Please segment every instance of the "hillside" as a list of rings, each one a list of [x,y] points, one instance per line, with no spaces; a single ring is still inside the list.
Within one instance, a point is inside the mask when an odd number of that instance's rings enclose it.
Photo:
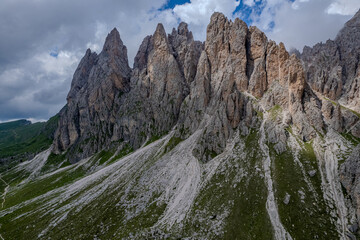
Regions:
[[[53,141],[54,137],[54,133],[57,127],[58,115],[46,122],[42,122],[32,123],[27,120],[19,120],[0,124],[0,161],[2,162],[0,169],[4,169],[9,168],[14,165],[20,161],[28,160],[34,157],[36,154],[49,148]]]

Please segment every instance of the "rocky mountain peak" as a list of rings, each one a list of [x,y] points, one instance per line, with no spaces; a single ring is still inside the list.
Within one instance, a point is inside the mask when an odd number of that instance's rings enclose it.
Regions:
[[[211,26],[215,25],[219,23],[223,22],[223,23],[227,21],[227,19],[223,13],[219,12],[215,12],[211,15],[210,19],[210,23],[209,21],[208,27]]]
[[[360,68],[360,9],[344,26],[339,32],[334,40],[329,40],[324,43],[319,43],[311,47],[305,47],[301,55],[307,75],[308,81],[313,90],[326,97],[339,102],[357,111],[360,111],[360,106],[359,102],[360,96],[360,92],[357,86],[359,86]]]
[[[60,113],[59,127],[55,134],[54,148],[54,152],[61,152],[75,146],[77,142],[87,139],[95,135],[100,136],[106,132],[105,128],[112,128],[115,120],[111,111],[116,103],[118,96],[130,90],[130,78],[131,70],[128,65],[127,50],[122,41],[119,33],[115,27],[108,35],[105,41],[102,52],[98,55],[92,52],[88,49],[85,54],[73,76],[72,85],[68,95],[68,102],[66,106]],[[100,124],[104,128],[99,132],[92,127]],[[91,152],[98,150],[90,146],[84,146],[85,149],[92,148]],[[71,159],[75,162],[82,154]],[[102,141],[108,141],[104,135]],[[73,147],[70,151],[75,151]]]
[[[80,62],[73,76],[73,79],[71,84],[71,88],[68,94],[67,99],[68,102],[73,100],[76,99],[78,93],[87,83],[90,72],[94,64],[96,63],[98,55],[94,52],[92,53],[90,49],[87,49],[87,50],[84,56]]]
[[[131,69],[128,64],[127,47],[123,44],[118,31],[115,27],[107,36],[104,44],[103,49],[99,56],[99,63],[104,66],[106,65],[111,68],[107,70],[110,75],[110,71],[118,75],[122,75],[129,79]],[[121,83],[126,88],[127,83],[123,82],[125,83]],[[120,82],[117,85],[119,86]]]
[[[355,15],[344,25],[347,27],[360,27],[360,8]]]
[[[153,35],[153,45],[155,50],[165,51],[169,51],[169,48],[167,36],[163,25],[160,22],[157,26],[155,31]]]
[[[123,45],[123,43],[120,37],[120,35],[117,29],[115,27],[107,36],[103,47],[103,51],[108,52],[110,52],[114,50],[122,47]]]
[[[188,24],[184,22],[181,22],[178,27],[177,30],[178,34],[184,36],[188,37],[189,32],[188,28]]]
[[[350,20],[345,23],[344,27],[340,30],[335,39],[336,42],[340,45],[357,46],[355,45],[359,43],[358,37],[360,36],[360,30],[359,32],[360,26],[360,8],[359,10]]]

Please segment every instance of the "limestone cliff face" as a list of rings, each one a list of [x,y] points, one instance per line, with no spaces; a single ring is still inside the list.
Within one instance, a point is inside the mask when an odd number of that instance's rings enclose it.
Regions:
[[[321,102],[306,83],[305,74],[300,60],[294,55],[290,56],[282,43],[278,45],[274,42],[268,40],[264,33],[255,27],[248,28],[246,24],[238,18],[232,23],[223,14],[215,13],[212,17],[207,29],[207,37],[204,50],[199,60],[196,77],[190,88],[190,93],[182,106],[178,128],[181,130],[186,129],[191,133],[200,128],[205,129],[194,153],[198,158],[206,162],[223,151],[226,146],[226,142],[238,129],[246,136],[251,128],[258,128],[261,120],[259,114],[270,110],[275,107],[279,107],[284,114],[278,115],[280,122],[286,122],[283,127],[276,130],[272,130],[273,140],[280,152],[285,149],[286,137],[285,128],[290,125],[294,126],[294,131],[304,139],[309,140],[316,136],[316,131],[323,131],[323,119],[321,109]]]
[[[230,21],[222,13],[214,13],[207,28],[207,37],[205,42],[194,41],[193,36],[186,23],[182,23],[168,35],[160,23],[153,34],[144,39],[134,60],[134,65],[132,69],[128,66],[126,49],[116,29],[111,32],[105,42],[103,50],[98,56],[88,50],[75,73],[66,108],[61,113],[59,129],[56,134],[54,152],[68,151],[69,157],[75,161],[104,149],[116,146],[138,148],[174,129],[178,138],[185,139],[199,129],[201,133],[193,153],[200,160],[206,162],[224,151],[229,139],[238,131],[245,136],[252,129],[259,129],[261,122],[266,118],[266,130],[270,141],[279,153],[285,150],[289,135],[286,129],[291,128],[293,132],[306,142],[331,129],[340,132],[346,131],[358,137],[358,116],[349,110],[333,104],[318,94],[319,92],[333,99],[338,97],[345,92],[358,92],[357,88],[344,82],[335,80],[337,84],[321,84],[315,78],[319,68],[324,74],[328,74],[324,68],[334,70],[323,62],[319,63],[319,67],[314,67],[323,58],[306,56],[306,51],[316,54],[314,50],[305,49],[301,60],[294,54],[290,56],[282,43],[278,45],[257,28],[248,26],[241,20]],[[332,50],[334,60],[331,65],[353,60],[338,60],[339,50]],[[357,20],[352,20],[347,24],[348,28],[356,27]],[[316,52],[328,52],[322,44]],[[356,73],[346,70],[348,76],[356,76]],[[348,34],[346,28],[340,34]],[[336,41],[341,42],[340,37]]]
[[[345,188],[347,192],[351,197],[353,206],[355,207],[357,216],[358,216],[358,222],[360,219],[360,145],[358,145],[352,152],[341,167],[340,170],[341,183]]]
[[[176,124],[183,99],[189,92],[189,84],[193,80],[198,60],[203,47],[202,43],[193,40],[192,33],[187,30],[187,24],[182,23],[177,31],[173,31],[172,35],[167,36],[163,27],[160,23],[153,35],[145,38],[135,58],[133,70],[128,66],[127,51],[120,38],[119,32],[115,29],[107,36],[102,52],[98,55],[88,50],[79,65],[74,75],[71,89],[68,95],[67,107],[60,114],[60,125],[57,131],[54,144],[54,152],[68,151],[70,158],[74,161],[90,155],[101,150],[120,144],[137,148],[150,138],[159,136],[167,132]]]
[[[308,80],[313,89],[334,101],[338,101],[360,112],[359,97],[359,81],[360,73],[359,69],[360,49],[360,11],[358,11],[353,18],[347,22],[334,40],[329,40],[324,43],[319,43],[312,47],[305,47],[301,55],[301,59],[303,60]]]
[[[113,131],[115,120],[114,109],[119,95],[129,91],[131,69],[128,67],[127,50],[120,38],[119,32],[115,28],[107,37],[102,52],[98,55],[88,50],[79,65],[74,75],[71,89],[68,95],[66,108],[60,114],[59,127],[55,135],[54,148],[55,152],[59,152],[70,149],[80,157],[85,156],[90,152],[101,150],[101,145],[109,143],[108,133]],[[85,149],[80,148],[78,144],[92,138],[92,145],[82,145]]]
[[[360,87],[359,83],[360,71],[360,10],[347,22],[334,40],[329,40],[324,43],[319,43],[312,47],[305,47],[301,56],[309,84],[316,93],[323,98],[322,105],[323,118],[326,126],[348,135],[360,138],[360,126],[359,115],[360,105]],[[345,162],[340,169],[340,175],[341,181],[347,192],[351,197],[352,203],[356,209],[358,220],[360,223],[360,213],[359,209],[360,203],[360,195],[359,191],[360,185],[359,160],[360,162],[359,147],[355,147],[349,156],[347,156]],[[327,98],[333,101],[326,101]]]

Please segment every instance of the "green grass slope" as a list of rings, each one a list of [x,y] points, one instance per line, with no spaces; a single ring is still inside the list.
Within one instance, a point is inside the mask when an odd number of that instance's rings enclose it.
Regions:
[[[57,127],[58,115],[57,115],[44,122],[32,123],[26,120],[21,120],[5,123],[0,124],[0,158],[15,156],[20,154],[31,153],[37,153],[44,150],[50,146],[52,142],[54,133]]]
[[[10,185],[4,204],[0,211],[0,233],[4,239],[198,239],[274,239],[274,230],[266,207],[268,192],[263,164],[264,154],[259,146],[260,132],[254,129],[246,136],[237,135],[226,151],[207,163],[198,162],[192,168],[186,154],[192,149],[194,135],[184,140],[177,140],[170,134],[136,151],[128,147],[99,152],[92,157],[70,165],[64,155],[54,155],[49,153],[45,160],[37,159],[22,164],[2,174],[1,178]],[[316,156],[313,142],[304,143],[294,136],[283,153],[277,154],[271,144],[267,143],[271,160],[271,174],[275,199],[281,223],[294,239],[339,239],[337,228],[337,217],[331,214],[331,206],[324,198],[323,182],[319,169],[319,160]],[[199,177],[199,182],[187,180],[195,175]],[[284,203],[284,198],[288,193],[291,197],[289,203]],[[0,182],[1,194],[7,185]],[[318,170],[313,177],[307,173],[312,170]],[[175,215],[176,219],[171,226],[169,223]],[[190,202],[189,209],[181,208]],[[187,173],[197,168],[193,175]]]

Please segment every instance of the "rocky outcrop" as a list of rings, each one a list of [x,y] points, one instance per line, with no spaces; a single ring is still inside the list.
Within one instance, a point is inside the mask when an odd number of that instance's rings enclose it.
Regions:
[[[360,168],[360,145],[358,145],[353,151],[343,164],[341,165],[340,172],[340,176],[341,182],[344,187],[346,191],[350,196],[352,200],[353,205],[356,210],[356,212],[358,219],[359,225],[360,223]]]
[[[330,99],[336,101],[338,100],[344,104],[352,108],[356,111],[360,111],[359,96],[359,79],[360,39],[360,9],[351,20],[347,22],[334,40],[329,40],[324,43],[319,43],[311,48],[306,46],[301,55],[301,59],[303,60],[309,82],[313,89]]]
[[[109,134],[113,129],[115,121],[115,116],[113,110],[119,95],[129,91],[130,77],[131,70],[128,65],[127,50],[120,38],[119,32],[115,29],[107,36],[102,52],[98,55],[88,50],[79,65],[74,75],[71,89],[68,95],[66,107],[60,113],[59,127],[55,135],[54,148],[54,152],[61,152],[67,150],[71,150],[76,155],[74,161],[87,155],[88,153],[101,150],[102,145],[110,141]],[[91,139],[91,144],[79,144],[83,141],[87,141]]]
[[[355,139],[360,137],[359,127],[360,94],[359,82],[360,72],[359,68],[360,52],[360,9],[345,25],[334,40],[329,40],[324,43],[319,43],[312,47],[305,47],[301,56],[304,66],[309,84],[315,92],[323,98],[321,106],[323,118],[325,123],[324,128],[327,129],[331,128],[339,132],[350,136]],[[359,199],[359,185],[360,173],[358,169],[360,154],[359,147],[356,147],[341,167],[340,172],[341,181],[347,192],[351,197],[353,206],[356,208],[358,220],[360,224]]]
[[[266,69],[266,62],[267,40],[265,34],[255,27],[250,27],[249,31],[248,40],[248,47],[247,51],[248,53],[247,74],[249,78],[249,90],[254,96],[258,98],[262,97],[268,86],[267,76]]]
[[[189,92],[189,84],[193,80],[199,56],[202,49],[202,43],[193,40],[192,33],[187,30],[186,24],[182,23],[177,30],[168,38],[163,27],[160,23],[153,35],[145,38],[139,49],[134,61],[134,69],[129,69],[126,49],[121,40],[118,32],[115,28],[107,37],[102,52],[98,55],[88,50],[79,65],[74,75],[71,89],[69,93],[66,106],[60,115],[60,125],[57,131],[53,148],[56,153],[67,151],[70,158],[74,161],[115,145],[121,144],[125,145],[130,144],[133,148],[138,148],[146,141],[158,137],[167,132],[176,124],[182,102]]]
[[[187,23],[181,22],[177,30],[174,28],[171,34],[168,35],[169,43],[172,49],[175,58],[180,66],[180,68],[183,73],[184,77],[188,85],[194,80],[196,74],[197,64],[204,46],[202,42],[198,41],[194,41],[192,33],[188,29]]]
[[[248,28],[244,22],[237,18],[234,22],[228,20],[223,14],[215,13],[212,17],[207,29],[207,37],[204,50],[201,55],[195,80],[190,87],[190,93],[182,106],[178,127],[181,131],[188,130],[190,134],[200,128],[204,130],[193,153],[199,158],[206,162],[222,152],[225,148],[227,139],[231,138],[237,129],[244,134],[248,134],[250,128],[258,128],[261,120],[260,113],[279,107],[285,115],[279,115],[280,123],[286,122],[281,128],[268,126],[271,138],[279,152],[285,150],[286,140],[285,127],[292,125],[296,133],[302,136],[303,140],[309,140],[315,137],[318,131],[323,131],[323,118],[321,112],[321,100],[315,95],[307,84],[305,74],[301,62],[295,55],[289,56],[283,44],[277,45],[272,41],[268,41],[264,33],[255,27]]]
[[[312,58],[303,53],[302,57],[306,68],[294,53],[291,57],[282,43],[278,45],[257,28],[248,26],[241,20],[230,21],[222,13],[214,13],[207,28],[207,37],[205,42],[194,41],[193,36],[185,23],[180,23],[179,27],[167,35],[162,24],[158,25],[153,35],[145,37],[134,60],[134,69],[129,69],[126,50],[116,29],[111,32],[105,42],[103,50],[99,55],[88,50],[75,73],[66,108],[61,112],[60,125],[55,138],[54,152],[68,151],[69,156],[75,161],[99,151],[116,146],[130,146],[135,149],[165,134],[174,128],[177,137],[184,139],[199,129],[201,133],[193,152],[199,160],[206,162],[223,152],[229,139],[238,131],[245,136],[250,130],[259,128],[264,115],[270,116],[265,125],[269,141],[274,143],[276,151],[280,153],[286,149],[287,133],[285,129],[289,128],[304,141],[308,141],[331,128],[339,132],[346,130],[358,132],[357,122],[359,118],[351,112],[329,103],[326,99],[318,96],[320,91],[325,95],[325,90],[337,97],[334,84],[329,87],[326,80],[321,84],[314,80],[318,69],[312,67]],[[340,51],[335,49],[330,51],[336,57]],[[340,91],[342,86],[339,81],[336,90]],[[334,59],[334,64],[342,62]],[[314,74],[308,69],[315,69]]]

